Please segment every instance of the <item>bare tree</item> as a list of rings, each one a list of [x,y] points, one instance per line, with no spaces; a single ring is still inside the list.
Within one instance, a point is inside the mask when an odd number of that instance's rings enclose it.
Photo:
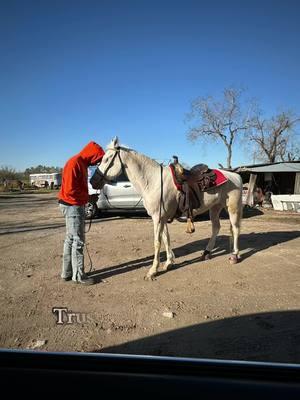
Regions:
[[[2,181],[5,179],[10,180],[14,180],[19,178],[18,173],[15,169],[15,168],[8,166],[0,166],[0,180]]]
[[[234,88],[225,88],[223,94],[223,98],[220,102],[211,97],[197,98],[191,102],[191,112],[187,114],[187,120],[196,120],[196,126],[190,128],[187,134],[189,140],[193,141],[206,139],[215,141],[221,139],[227,150],[227,168],[231,168],[233,145],[240,133],[247,133],[251,125],[253,104],[250,103],[242,107],[242,98],[243,90]]]
[[[255,154],[259,154],[259,159],[266,160],[271,163],[279,160],[284,161],[290,161],[296,158],[299,151],[294,143],[295,137],[295,133],[293,129],[300,119],[295,117],[292,112],[282,112],[269,119],[264,119],[259,113],[253,118],[252,123],[253,129],[249,135],[250,141],[255,142],[254,150]]]
[[[292,143],[287,150],[286,154],[284,159],[282,158],[281,157],[282,161],[300,161],[300,150],[299,143],[295,145],[296,144]]]

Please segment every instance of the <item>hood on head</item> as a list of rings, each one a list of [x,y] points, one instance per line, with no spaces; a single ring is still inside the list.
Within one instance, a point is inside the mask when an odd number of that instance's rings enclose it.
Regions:
[[[101,146],[96,143],[97,142],[91,141],[82,149],[80,153],[79,153],[83,160],[89,165],[94,165],[100,162],[103,157],[105,153]]]

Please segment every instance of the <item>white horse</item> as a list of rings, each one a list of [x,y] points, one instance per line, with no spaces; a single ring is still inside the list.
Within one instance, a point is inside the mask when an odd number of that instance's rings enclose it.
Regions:
[[[153,264],[144,279],[151,280],[155,276],[160,265],[160,252],[162,238],[166,249],[167,260],[163,268],[164,272],[175,263],[175,257],[170,245],[170,238],[168,230],[167,221],[175,216],[178,206],[179,192],[175,186],[170,168],[162,166],[154,160],[133,150],[120,146],[117,137],[110,142],[100,165],[91,179],[92,186],[97,189],[102,188],[105,182],[113,180],[125,170],[128,177],[134,187],[142,197],[147,212],[152,218],[154,226],[154,257]],[[205,250],[202,255],[202,259],[209,259],[211,252],[214,248],[216,239],[220,229],[219,214],[224,207],[228,210],[231,226],[231,237],[233,234],[233,251],[230,258],[230,263],[236,263],[240,257],[238,243],[242,213],[242,180],[238,174],[225,170],[221,172],[229,179],[224,184],[201,193],[201,208],[194,210],[194,215],[200,214],[209,210],[212,224],[212,235]]]

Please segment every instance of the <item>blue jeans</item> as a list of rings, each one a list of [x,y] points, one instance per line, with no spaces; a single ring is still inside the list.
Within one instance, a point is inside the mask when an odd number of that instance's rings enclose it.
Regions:
[[[84,267],[84,253],[83,255],[85,238],[85,206],[70,206],[59,204],[60,209],[66,221],[66,234],[63,251],[63,261],[61,277],[64,278],[68,278],[72,277],[72,281],[79,281],[85,278]]]

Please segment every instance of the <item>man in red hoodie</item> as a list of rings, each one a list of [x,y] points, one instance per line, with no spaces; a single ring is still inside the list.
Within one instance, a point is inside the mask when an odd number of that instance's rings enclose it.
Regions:
[[[68,160],[63,168],[62,177],[62,183],[60,191],[58,195],[60,209],[66,220],[66,236],[64,244],[62,272],[61,276],[63,280],[67,281],[72,280],[75,282],[90,285],[95,283],[92,277],[88,278],[84,272],[84,257],[83,252],[85,240],[85,205],[88,201],[88,167],[100,163],[105,153],[101,146],[92,141],[85,146],[80,152]]]

